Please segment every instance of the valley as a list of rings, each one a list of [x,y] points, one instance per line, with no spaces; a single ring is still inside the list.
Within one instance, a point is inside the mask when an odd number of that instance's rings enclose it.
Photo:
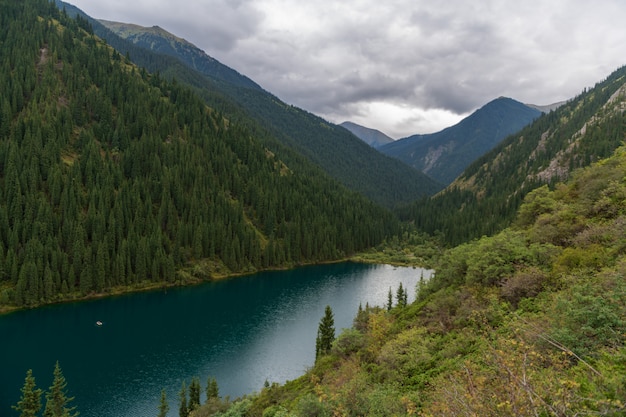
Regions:
[[[158,393],[165,392],[170,416],[461,415],[622,415],[625,411],[626,301],[626,219],[626,67],[620,67],[560,106],[531,106],[503,96],[488,103],[458,124],[437,133],[389,141],[382,133],[352,125],[350,130],[286,103],[243,74],[220,63],[190,43],[159,28],[100,21],[63,2],[0,0],[0,312],[0,328],[3,364],[1,413],[41,415],[19,397],[30,392],[27,369],[37,370],[37,387],[47,388],[55,360],[60,360],[80,413],[103,415],[157,415]],[[191,410],[177,410],[187,398],[185,382],[217,375],[222,395],[207,396]],[[329,349],[316,358],[315,328],[327,303],[337,310],[337,331]],[[285,374],[272,375],[266,370],[288,362],[279,329],[296,329],[305,360]],[[276,319],[270,324],[256,323],[252,332],[215,351],[233,330],[262,316]],[[85,378],[109,371],[112,376],[101,390],[90,391]],[[144,320],[109,340],[106,331],[132,318]],[[281,357],[270,363],[259,360],[258,346]],[[143,329],[149,344],[124,345]],[[349,285],[344,298],[330,301],[340,283]],[[210,362],[241,348],[234,361]],[[121,382],[117,366],[132,370]],[[291,326],[293,320],[305,314],[306,324]],[[205,290],[228,287],[228,296]],[[92,309],[106,305],[108,319]],[[436,271],[429,280],[418,267]],[[372,147],[354,134],[371,136]],[[404,282],[408,292],[396,291],[398,281]],[[94,371],[82,371],[93,357]],[[285,287],[272,284],[288,276]],[[239,387],[229,381],[236,373]],[[53,322],[61,311],[71,312]]]

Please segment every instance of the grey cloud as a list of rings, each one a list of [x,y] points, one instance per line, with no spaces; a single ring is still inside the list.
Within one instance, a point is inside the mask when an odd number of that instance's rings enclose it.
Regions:
[[[385,123],[412,134],[425,123],[424,119],[440,110],[463,115],[504,94],[521,101],[546,104],[568,98],[605,77],[624,62],[623,47],[626,42],[626,9],[620,0],[602,0],[600,4],[579,0],[542,1],[538,0],[518,1],[485,0],[481,2],[416,0],[365,0],[342,2],[323,0],[312,3],[289,0],[180,0],[176,2],[156,0],[110,0],[106,2],[76,0],[75,4],[94,16],[146,25],[158,25],[192,42],[219,60],[251,78],[285,101],[318,114],[377,119],[378,115],[371,113],[371,103],[382,102],[398,109],[396,119]],[[416,110],[407,116],[408,109]]]

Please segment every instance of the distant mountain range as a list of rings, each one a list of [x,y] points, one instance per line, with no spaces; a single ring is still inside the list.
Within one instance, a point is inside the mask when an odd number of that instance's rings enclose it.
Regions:
[[[378,148],[394,141],[395,140],[391,138],[378,130],[365,127],[358,124],[351,122],[347,121],[340,124],[343,127],[348,130],[360,139],[369,145],[375,148]]]
[[[510,98],[501,97],[488,103],[457,124],[436,133],[415,135],[392,142],[379,147],[379,151],[387,155],[394,157],[423,172],[440,183],[447,184],[451,183],[468,165],[491,149],[506,137],[517,132],[541,115],[542,111],[519,102]]]

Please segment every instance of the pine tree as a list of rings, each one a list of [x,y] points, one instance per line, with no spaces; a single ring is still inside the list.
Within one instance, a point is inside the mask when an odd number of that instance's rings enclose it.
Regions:
[[[400,307],[406,307],[406,306],[408,302],[408,296],[407,292],[403,287],[402,283],[400,283],[396,295],[397,305]]]
[[[388,296],[387,306],[387,310],[389,311],[392,309],[393,305],[393,296],[392,292],[391,287],[389,287]]]
[[[181,389],[179,392],[179,417],[187,417],[189,414],[189,412],[187,400],[187,390],[185,382],[183,380]]]
[[[36,417],[42,407],[41,398],[42,390],[37,388],[36,387],[35,379],[30,368],[27,372],[23,388],[21,389],[22,395],[16,406],[12,406],[13,409],[20,412],[20,417]]]
[[[332,344],[335,339],[334,316],[331,308],[328,304],[325,309],[325,314],[319,324],[316,342],[316,360],[323,355],[327,354],[331,351]]]
[[[66,391],[67,383],[62,373],[59,363],[57,360],[53,374],[53,381],[46,395],[46,405],[44,413],[44,417],[75,417],[79,415],[78,411],[74,413],[75,407],[66,407],[75,397],[68,397]]]
[[[195,410],[200,404],[200,395],[201,387],[200,383],[199,378],[195,377],[193,377],[189,386],[189,402],[188,407],[189,411]]]
[[[167,402],[166,393],[165,389],[162,389],[159,407],[159,412],[158,417],[167,417],[167,413],[169,412],[169,406]]]
[[[207,381],[206,394],[207,400],[205,401],[209,402],[211,399],[215,399],[219,398],[219,391],[218,384],[216,379],[212,377],[209,377]]]

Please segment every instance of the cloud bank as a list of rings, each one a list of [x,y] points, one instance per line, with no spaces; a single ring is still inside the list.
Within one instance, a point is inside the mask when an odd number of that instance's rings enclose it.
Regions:
[[[626,7],[622,0],[599,0],[592,2],[579,0],[521,1],[486,0],[481,2],[404,0],[369,0],[304,2],[293,0],[160,0],[110,1],[75,0],[71,2],[93,17],[148,26],[157,25],[191,42],[225,64],[246,75],[285,101],[338,123],[348,120],[382,131],[395,138],[437,131],[454,123],[494,98],[507,96],[526,103],[547,104],[570,98],[609,75],[612,71],[625,64],[626,26]]]

